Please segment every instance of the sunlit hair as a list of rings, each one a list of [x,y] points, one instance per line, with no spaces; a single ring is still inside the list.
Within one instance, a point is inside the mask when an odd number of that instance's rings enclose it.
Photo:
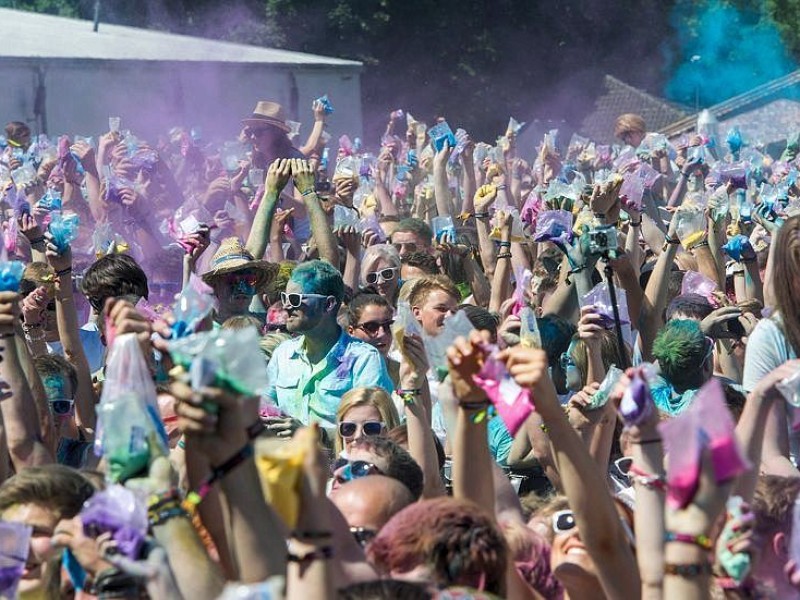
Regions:
[[[350,390],[343,395],[336,414],[336,423],[341,422],[351,408],[363,406],[372,406],[376,408],[387,431],[397,427],[400,421],[397,410],[392,400],[384,389],[377,387],[363,387]],[[335,447],[337,455],[341,453],[344,447],[343,441],[337,430],[335,442]]]
[[[620,356],[618,340],[614,331],[605,329],[600,332],[600,344],[602,362],[606,372],[614,364],[620,369],[623,363]],[[581,375],[581,387],[585,386],[587,382],[589,359],[585,341],[579,337],[579,334],[575,334],[571,340],[575,343],[572,347],[571,356]]]
[[[443,291],[452,297],[458,302],[461,297],[457,287],[449,278],[443,275],[435,275],[426,277],[415,279],[416,283],[409,296],[409,302],[411,306],[422,307],[433,292],[438,291]]]
[[[800,354],[800,281],[797,276],[800,271],[800,214],[788,218],[778,231],[777,236],[773,241],[774,247],[774,269],[771,281],[777,310],[781,317],[781,325],[790,344],[796,354]]]
[[[321,260],[312,260],[296,266],[290,277],[290,281],[299,284],[304,293],[314,293],[334,297],[338,302],[342,302],[344,295],[344,284],[340,272],[330,264]]]
[[[646,125],[644,120],[640,115],[632,113],[626,113],[618,117],[615,124],[615,137],[619,138],[626,133],[646,133]]]
[[[367,285],[366,278],[367,273],[375,270],[375,266],[378,261],[382,259],[389,263],[389,267],[393,267],[397,269],[396,277],[399,277],[399,270],[401,266],[401,260],[398,252],[393,246],[385,244],[377,244],[367,248],[364,252],[361,263],[360,278],[362,287]]]
[[[698,323],[692,320],[672,320],[667,323],[654,340],[652,354],[658,361],[661,372],[667,381],[679,391],[699,388],[703,383],[703,370],[708,350],[708,341],[702,332]]]
[[[484,513],[475,503],[448,497],[419,501],[409,506],[393,517],[381,530],[368,549],[369,559],[380,573],[407,573],[420,566],[428,567],[434,584],[440,586],[461,585],[504,596],[505,592],[505,574],[508,558],[508,552],[502,535],[491,517]]]
[[[429,225],[424,220],[411,217],[401,220],[398,224],[393,233],[405,232],[412,233],[422,238],[428,246],[432,243],[433,236],[433,232]]]
[[[241,330],[251,327],[255,327],[256,329],[260,329],[262,323],[256,318],[249,315],[237,315],[231,317],[224,321],[221,327],[224,329]]]
[[[76,470],[62,465],[52,464],[36,467],[27,467],[4,482],[0,488],[0,513],[15,505],[33,504],[52,511],[58,515],[59,519],[71,519],[79,513],[85,501],[94,494],[95,489],[89,481]]]
[[[752,502],[752,509],[755,519],[755,533],[763,538],[782,531],[788,538],[792,535],[793,513],[794,506],[800,492],[800,479],[777,476],[762,476],[758,482]]]
[[[49,297],[55,296],[55,271],[51,266],[46,263],[40,262],[31,262],[26,267],[23,273],[23,277],[20,283],[20,294],[24,296],[28,295],[40,286],[44,286],[47,290]]]
[[[418,500],[421,496],[424,484],[424,476],[421,468],[407,450],[384,436],[358,438],[352,443],[351,450],[359,450],[373,455],[385,462],[385,469],[382,474],[398,481],[407,487],[414,500]]]

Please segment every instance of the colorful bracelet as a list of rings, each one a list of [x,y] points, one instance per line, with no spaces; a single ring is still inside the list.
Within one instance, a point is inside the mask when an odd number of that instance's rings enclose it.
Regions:
[[[712,571],[712,567],[711,563],[707,562],[703,563],[679,564],[669,563],[664,564],[664,573],[667,575],[673,575],[688,578],[706,575],[711,575]]]
[[[666,488],[666,478],[662,475],[655,475],[647,473],[637,468],[636,465],[632,465],[629,469],[629,478],[636,483],[648,489],[654,489],[664,491]]]
[[[421,389],[397,389],[396,392],[397,394],[402,400],[405,405],[413,405],[417,396],[421,393]]]
[[[151,494],[147,499],[147,507],[148,511],[157,509],[169,503],[180,503],[182,499],[180,492],[177,488],[171,488],[168,490],[163,492]]]
[[[511,242],[507,241],[500,241],[498,244],[499,247],[502,248],[504,247],[509,248],[511,247]]]
[[[706,535],[702,534],[694,536],[694,535],[671,532],[665,532],[665,542],[675,542],[695,545],[705,550],[709,550],[713,549],[713,541]]]
[[[199,505],[211,490],[213,485],[254,454],[253,446],[248,442],[244,447],[221,465],[212,469],[211,473],[204,479],[195,491],[190,491],[183,502],[184,509],[191,514],[194,513]]]
[[[149,522],[151,527],[156,527],[164,524],[171,519],[178,517],[188,517],[189,515],[185,509],[179,505],[175,505],[174,507],[169,507],[159,511],[154,514],[148,513]]]

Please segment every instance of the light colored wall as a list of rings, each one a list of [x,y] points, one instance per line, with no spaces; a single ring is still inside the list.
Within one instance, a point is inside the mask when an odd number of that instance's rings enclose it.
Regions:
[[[141,137],[152,139],[177,124],[189,126],[200,125],[207,140],[216,137],[234,138],[240,127],[239,119],[249,116],[258,99],[278,100],[285,107],[290,118],[303,123],[298,144],[304,140],[313,123],[311,104],[314,98],[327,92],[336,110],[329,122],[329,130],[336,140],[343,132],[353,136],[362,134],[362,122],[359,71],[351,68],[286,67],[252,64],[120,62],[104,61],[41,61],[37,59],[0,59],[0,124],[14,119],[27,121],[38,131],[34,110],[38,73],[41,68],[46,91],[47,132],[51,135],[62,134],[96,135],[107,130],[107,116],[121,116],[123,130],[128,128]],[[297,97],[298,114],[293,114],[292,97]]]

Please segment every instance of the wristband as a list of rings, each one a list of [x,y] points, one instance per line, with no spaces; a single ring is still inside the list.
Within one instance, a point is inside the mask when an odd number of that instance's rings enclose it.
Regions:
[[[477,402],[471,403],[460,403],[460,408],[467,411],[478,411],[487,408],[489,405],[489,400]]]
[[[421,389],[397,389],[396,392],[399,397],[403,400],[404,405],[413,405],[416,397],[421,393]]]
[[[220,480],[247,459],[253,456],[253,445],[249,441],[246,445],[221,465],[212,469],[211,473],[204,479],[195,491],[189,492],[183,502],[183,506],[191,515],[211,490],[213,484]]]
[[[501,184],[497,186],[496,187],[497,191],[505,190],[507,189],[507,185],[505,184]]]
[[[306,196],[314,194],[316,194],[316,190],[312,189],[311,189],[303,192],[301,192],[301,196],[305,197]]]
[[[64,275],[68,274],[72,272],[72,267],[69,267],[62,270],[58,271],[55,272],[56,276],[60,277]]]
[[[667,575],[672,575],[686,578],[697,577],[705,575],[711,575],[712,571],[712,567],[711,563],[706,562],[704,563],[678,564],[668,563],[664,564],[664,573]]]
[[[666,478],[662,475],[655,475],[647,473],[637,468],[636,465],[632,465],[629,470],[629,478],[633,481],[648,489],[664,491],[666,488]]]
[[[630,220],[628,224],[632,227],[637,227],[641,226],[642,221],[640,220],[637,222],[632,221],[634,220]]]
[[[657,444],[662,443],[662,438],[653,438],[652,439],[633,441],[629,441],[633,444],[640,445]]]
[[[694,536],[694,535],[671,532],[665,532],[665,542],[674,542],[692,544],[706,550],[711,550],[713,547],[713,541],[706,535],[702,534]]]
[[[689,178],[689,174],[686,173],[682,171],[680,172],[680,176],[687,179]]]
[[[148,513],[149,522],[151,527],[156,527],[164,524],[171,519],[178,517],[187,517],[189,516],[186,510],[177,504],[176,505],[165,508],[155,513]]]
[[[706,239],[706,241],[701,241],[697,243],[692,246],[692,250],[703,247],[709,247],[709,243]]]
[[[296,554],[290,549],[287,555],[287,561],[289,562],[300,563],[317,560],[327,560],[333,558],[333,550],[332,546],[326,546],[301,554]]]
[[[30,245],[33,246],[37,245],[42,244],[46,241],[44,236],[41,236],[29,241]]]
[[[501,241],[498,243],[499,247],[503,248],[504,247],[509,248],[511,247],[511,243],[506,241]]]
[[[331,531],[298,530],[291,531],[290,537],[295,539],[302,540],[317,540],[330,539],[333,535]]]
[[[512,254],[510,252],[506,252],[504,253],[500,253],[495,257],[498,259],[512,258]]]
[[[473,215],[475,219],[482,220],[488,219],[490,218],[490,214],[489,212],[485,212],[477,213],[477,212]]]
[[[151,494],[147,499],[147,505],[148,511],[160,508],[162,506],[168,503],[180,503],[182,499],[179,490],[176,488],[172,488],[163,492]]]

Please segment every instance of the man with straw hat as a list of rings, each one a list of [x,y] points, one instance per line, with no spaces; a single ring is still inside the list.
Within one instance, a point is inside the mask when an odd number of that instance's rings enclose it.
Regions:
[[[256,260],[253,256],[242,244],[237,237],[225,238],[211,260],[210,270],[203,274],[202,278],[204,282],[212,287],[219,302],[216,320],[219,324],[233,316],[249,315],[259,317],[248,312],[254,296],[266,286],[278,270],[278,265],[262,260]]]

